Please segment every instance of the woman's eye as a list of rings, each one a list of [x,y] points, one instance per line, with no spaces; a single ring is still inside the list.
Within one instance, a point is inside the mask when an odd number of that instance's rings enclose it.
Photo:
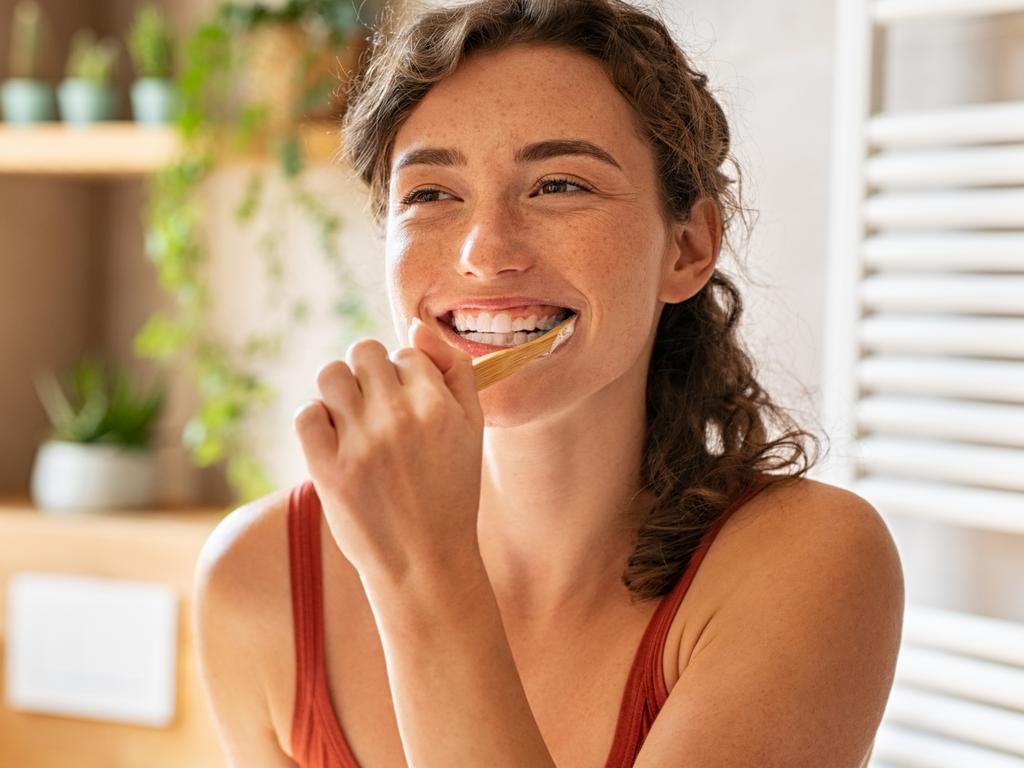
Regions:
[[[549,179],[551,180],[544,181],[539,188],[541,190],[547,190],[553,187],[559,187],[563,188],[566,186],[575,187],[579,190],[590,192],[590,190],[582,184],[566,179]],[[547,192],[544,194],[551,194],[551,192]]]
[[[410,193],[401,199],[402,205],[410,205],[422,202],[437,202],[437,199],[424,199],[422,195],[431,195],[448,194],[436,189],[425,188],[425,189],[416,190]]]

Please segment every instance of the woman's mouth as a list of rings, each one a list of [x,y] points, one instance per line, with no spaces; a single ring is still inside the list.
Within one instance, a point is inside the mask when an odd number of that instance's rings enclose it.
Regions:
[[[498,332],[474,330],[472,324],[462,323],[463,329],[457,329],[453,311],[437,318],[439,326],[450,344],[465,351],[474,358],[491,353],[504,348],[514,347],[540,337],[575,313],[564,307],[560,312],[554,314],[547,324],[540,321],[524,325],[533,325],[532,330],[515,330],[508,332]],[[555,354],[570,344],[572,336],[550,354]]]

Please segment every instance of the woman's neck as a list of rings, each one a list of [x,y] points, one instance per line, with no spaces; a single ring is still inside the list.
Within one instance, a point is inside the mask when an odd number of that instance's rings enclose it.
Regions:
[[[582,612],[596,611],[607,604],[609,594],[621,588],[621,572],[632,549],[633,534],[649,503],[648,495],[633,499],[639,484],[646,416],[644,379],[630,376],[633,382],[622,379],[541,424],[534,422],[517,428],[485,428],[478,534],[483,559],[503,613],[541,621],[569,610]]]

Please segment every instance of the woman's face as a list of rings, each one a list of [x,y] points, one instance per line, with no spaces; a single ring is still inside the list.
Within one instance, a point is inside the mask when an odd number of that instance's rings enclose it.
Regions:
[[[433,87],[400,128],[393,146],[386,232],[387,285],[396,329],[403,340],[414,315],[441,333],[450,309],[483,299],[512,297],[517,304],[541,304],[572,308],[578,315],[572,339],[550,357],[533,360],[510,377],[479,393],[488,426],[514,426],[554,413],[628,375],[646,379],[646,362],[662,301],[679,301],[663,294],[666,258],[674,255],[671,232],[661,214],[653,150],[635,131],[630,107],[597,62],[569,48],[521,45],[468,57],[453,75]],[[595,153],[558,151],[558,146],[532,146],[551,141],[586,142],[596,148]],[[423,155],[410,164],[411,154],[426,149],[445,150]],[[475,356],[493,349],[477,348],[470,352]]]

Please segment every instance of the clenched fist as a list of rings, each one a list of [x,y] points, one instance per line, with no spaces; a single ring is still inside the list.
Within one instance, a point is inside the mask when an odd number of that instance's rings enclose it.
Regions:
[[[476,531],[482,463],[483,414],[475,387],[471,356],[449,344],[416,318],[409,331],[409,345],[390,353],[380,341],[366,338],[350,345],[345,359],[326,363],[316,375],[320,398],[310,401],[295,411],[294,424],[311,478],[338,547],[364,578],[401,582],[420,569],[439,569],[479,552]]]

